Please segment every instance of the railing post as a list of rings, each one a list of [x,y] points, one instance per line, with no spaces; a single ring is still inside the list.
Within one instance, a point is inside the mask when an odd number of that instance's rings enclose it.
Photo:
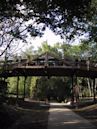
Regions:
[[[25,91],[26,81],[27,77],[25,75],[24,82],[24,94],[23,99],[25,99]]]

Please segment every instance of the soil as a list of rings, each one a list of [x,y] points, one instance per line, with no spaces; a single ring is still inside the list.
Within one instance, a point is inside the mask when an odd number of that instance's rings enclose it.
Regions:
[[[48,116],[49,112],[48,113],[49,105],[46,104],[42,102],[35,102],[21,101],[23,102],[19,102],[18,105],[9,105],[3,104],[5,105],[0,106],[0,129],[33,129],[31,128],[36,129],[47,129]]]

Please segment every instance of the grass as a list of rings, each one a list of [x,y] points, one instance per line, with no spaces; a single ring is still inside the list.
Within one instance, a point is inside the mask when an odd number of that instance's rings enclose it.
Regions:
[[[26,101],[24,102],[22,101],[21,103],[20,101],[18,106],[11,105],[7,106],[9,105],[3,105],[1,109],[0,110],[0,117],[1,115],[0,124],[0,129],[33,129],[31,128],[36,129],[47,129],[48,115],[49,113],[48,112],[49,106],[41,106],[41,103],[39,102],[30,102]],[[2,123],[1,121],[2,119]]]

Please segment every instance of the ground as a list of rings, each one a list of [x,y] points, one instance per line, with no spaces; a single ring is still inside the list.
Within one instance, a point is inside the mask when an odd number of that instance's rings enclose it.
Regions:
[[[33,126],[33,129],[45,129],[47,128],[48,116],[48,112],[49,106],[44,106],[44,104],[39,102],[23,102],[23,100],[21,104],[20,102],[18,106],[17,105],[13,105],[7,106],[9,105],[4,105],[1,107],[0,114],[0,129],[2,128],[3,129],[32,129]]]
[[[34,102],[36,101],[31,102],[25,101],[26,102],[20,101],[18,105],[8,105],[4,104],[3,106],[0,106],[0,129],[32,129],[33,126],[33,129],[47,129],[48,118],[49,112],[48,113],[49,107],[49,105],[45,105],[45,102]],[[97,102],[96,104],[92,103],[84,103],[80,105],[79,106],[76,110],[75,108],[73,109],[72,110],[83,117],[87,119],[92,123],[97,126]]]
[[[94,125],[97,126],[97,103],[92,103],[94,102],[90,103],[83,103],[82,105],[78,105],[80,106],[76,109],[72,109],[74,112],[88,120]]]

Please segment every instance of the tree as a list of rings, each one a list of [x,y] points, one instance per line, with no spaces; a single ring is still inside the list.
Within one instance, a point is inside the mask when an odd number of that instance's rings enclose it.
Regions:
[[[26,48],[26,50],[21,52],[21,57],[24,58],[28,59],[29,61],[33,59],[35,55],[36,56],[37,55],[36,50],[35,52],[33,46],[29,46],[31,47]]]
[[[47,41],[44,41],[41,46],[41,47],[38,48],[38,53],[43,54],[41,53],[50,52],[52,48],[51,47],[48,43]]]
[[[36,94],[37,98],[41,100],[45,100],[47,98],[49,100],[54,100],[60,102],[61,102],[70,98],[71,96],[71,87],[70,80],[69,78],[59,77],[52,77],[48,79],[47,77],[41,77],[37,79],[36,84]]]
[[[95,42],[97,43],[97,0],[92,0],[92,5],[91,3],[92,8],[90,12],[90,19],[89,17],[90,20],[88,29],[89,35],[89,37],[90,41]],[[95,5],[96,5],[96,6],[95,7]]]
[[[23,21],[23,19],[15,18],[17,17],[13,17],[9,19],[6,18],[0,21],[0,56],[1,56],[6,53],[8,57],[11,56],[17,52],[17,48],[19,44],[19,43],[22,39],[22,42],[27,43],[27,37],[29,36],[30,30],[30,25]],[[33,28],[34,27],[34,23],[32,21],[31,23],[33,24]],[[34,32],[33,33],[33,37],[35,37]],[[29,34],[28,32],[29,30]],[[38,36],[38,33],[37,34]]]
[[[7,20],[11,20],[12,22],[15,18],[15,22],[16,20],[18,25],[19,22],[19,27],[15,27],[15,28],[14,32],[13,29],[10,29],[9,34],[13,36],[20,39],[25,39],[24,33],[22,32],[28,32],[33,36],[42,35],[46,27],[48,27],[52,30],[57,34],[60,34],[63,38],[65,34],[66,35],[68,39],[74,37],[75,34],[83,34],[83,32],[88,31],[88,27],[90,26],[90,22],[92,22],[94,21],[92,16],[94,13],[96,18],[97,16],[96,11],[97,11],[96,7],[97,3],[96,5],[97,0],[62,0],[64,1],[58,0],[45,0],[47,1],[41,0],[1,0],[0,3],[0,21],[4,23]],[[27,22],[27,21],[29,21],[28,25]],[[23,37],[22,35],[23,33]]]
[[[51,80],[53,83],[52,87],[51,85],[52,92],[52,96],[50,97],[52,97],[59,102],[60,102],[64,101],[66,96],[67,96],[66,90],[65,86],[66,88],[65,82],[64,82],[62,77],[54,77],[56,78],[52,78]]]
[[[39,98],[41,100],[45,100],[47,97],[47,91],[49,83],[48,85],[48,79],[45,77],[41,77],[37,79],[36,84],[37,98]]]
[[[10,78],[6,79],[8,80],[8,92],[14,94],[16,94],[16,90],[17,78],[15,77]]]
[[[31,79],[30,92],[30,97],[33,99],[37,99],[37,88],[36,83],[39,78],[40,77],[32,77]]]
[[[60,47],[63,57],[64,58],[65,57],[74,58],[72,59],[81,58],[82,55],[80,54],[82,54],[81,51],[80,45],[72,45],[65,43],[63,43]]]
[[[47,52],[52,54],[56,56],[57,57],[62,57],[62,55],[60,51],[59,52],[60,47],[59,43],[55,43],[57,44],[52,46],[51,45],[50,46],[46,40],[45,43],[44,41],[40,47],[38,47],[37,53],[41,54]]]

